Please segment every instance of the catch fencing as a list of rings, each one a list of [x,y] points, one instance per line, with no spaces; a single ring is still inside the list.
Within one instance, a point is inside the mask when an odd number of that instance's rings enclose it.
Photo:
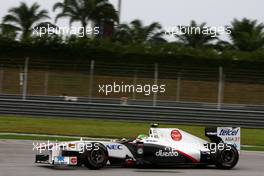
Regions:
[[[90,59],[79,60],[69,59],[62,62],[57,60],[47,61],[42,58],[1,58],[0,63],[0,114],[29,115],[59,117],[100,118],[104,119],[125,120],[174,123],[181,124],[213,125],[218,126],[222,125],[260,128],[264,128],[264,70],[245,69],[221,66],[203,67],[188,66],[179,64],[170,65],[169,63],[140,63],[142,64],[119,62],[109,62]],[[142,85],[165,84],[167,90],[163,93],[151,93],[150,95],[134,92],[118,93],[111,93],[107,95],[100,93],[98,86],[104,84],[111,84],[114,82],[120,84],[135,85],[139,84]]]
[[[183,102],[193,102],[216,103],[220,109],[223,104],[239,104],[264,105],[264,70],[242,69],[221,66],[217,67],[201,67],[189,66],[178,64],[171,65],[168,63],[158,63],[146,64],[142,62],[141,64],[120,62],[110,62],[88,59],[82,62],[74,59],[69,59],[62,62],[56,60],[48,62],[44,58],[40,59],[36,58],[1,58],[0,71],[0,94],[19,94],[24,100],[29,96],[68,96],[73,97],[86,98],[91,100],[104,98],[109,99],[119,99],[124,97],[130,100],[151,101],[154,106],[160,101]],[[106,84],[113,84],[114,81],[116,84],[133,85],[141,85],[166,84],[166,89],[165,93],[153,93],[149,95],[145,95],[142,93],[133,92],[104,94],[99,92],[99,85]]]

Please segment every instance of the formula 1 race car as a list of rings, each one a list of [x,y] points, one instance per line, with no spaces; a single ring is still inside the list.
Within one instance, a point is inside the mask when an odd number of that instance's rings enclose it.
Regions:
[[[238,145],[231,144],[224,142],[223,136],[229,137],[226,139],[240,141],[240,128],[225,127],[211,128],[205,128],[205,135],[212,141],[209,142],[195,136],[177,128],[160,128],[156,125],[152,125],[149,131],[149,135],[139,135],[135,140],[129,140],[93,141],[86,141],[82,140],[70,142],[50,143],[46,144],[42,143],[36,147],[37,151],[36,159],[36,163],[43,163],[55,165],[62,165],[79,166],[84,165],[91,169],[100,169],[106,166],[141,167],[173,166],[186,165],[197,165],[201,166],[208,165],[214,165],[218,168],[223,169],[231,169],[237,164],[239,157],[239,149],[237,149]],[[239,136],[237,137],[238,132]]]

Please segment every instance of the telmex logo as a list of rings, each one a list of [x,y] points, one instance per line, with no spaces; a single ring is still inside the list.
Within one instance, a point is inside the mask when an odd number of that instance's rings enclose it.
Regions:
[[[106,149],[113,150],[122,150],[122,145],[115,144],[111,144],[106,146],[108,148]]]
[[[234,136],[238,134],[239,130],[240,129],[221,129],[220,133],[218,134],[221,136]]]

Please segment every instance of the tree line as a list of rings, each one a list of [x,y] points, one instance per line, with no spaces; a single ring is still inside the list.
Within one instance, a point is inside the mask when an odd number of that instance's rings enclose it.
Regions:
[[[175,41],[170,41],[166,40],[164,29],[160,24],[155,22],[146,26],[141,20],[136,19],[129,23],[120,24],[117,10],[114,7],[108,0],[65,0],[62,2],[55,3],[53,7],[53,12],[56,13],[56,17],[53,22],[47,10],[43,9],[36,3],[30,6],[23,2],[22,1],[18,7],[9,8],[8,13],[3,18],[0,27],[0,40],[5,41],[13,41],[19,43],[26,43],[35,44],[39,42],[54,44],[69,44],[76,41],[81,42],[87,41],[95,44],[101,41],[111,43],[111,45],[129,45],[132,47],[138,45],[142,45],[146,47],[154,45],[168,47],[163,50],[168,50],[168,48],[180,48],[184,47],[197,48],[204,48],[213,49],[219,52],[230,50],[234,51],[251,52],[262,51],[264,44],[264,25],[256,20],[252,20],[245,18],[240,20],[234,19],[229,26],[231,33],[227,36],[230,38],[230,42],[221,40],[218,35],[206,34],[202,33],[196,34],[187,33],[179,35],[175,35]],[[39,37],[33,34],[33,28],[36,27],[45,26],[48,24],[56,27],[56,22],[62,18],[68,18],[70,26],[75,22],[79,22],[85,30],[88,26],[98,26],[102,29],[102,33],[99,35],[88,35],[83,38],[79,38],[73,35],[69,36],[52,35],[50,36]],[[211,28],[204,23],[199,24],[195,21],[191,21],[188,27],[198,27],[205,31]]]

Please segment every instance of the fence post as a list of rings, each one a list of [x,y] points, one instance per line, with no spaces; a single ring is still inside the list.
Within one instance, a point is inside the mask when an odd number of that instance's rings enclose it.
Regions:
[[[93,88],[93,84],[94,70],[95,61],[93,60],[91,60],[90,67],[89,82],[89,93],[88,98],[89,96],[89,102],[91,102],[92,98]]]
[[[119,17],[118,23],[122,22],[121,21],[121,12],[122,4],[122,0],[118,0],[118,19]]]
[[[45,72],[44,85],[44,95],[47,96],[48,95],[48,91],[49,77],[49,70],[46,70]]]
[[[25,60],[24,68],[23,79],[23,86],[22,99],[25,100],[26,100],[27,94],[27,89],[28,75],[28,69],[29,59],[28,56]]]
[[[154,85],[157,85],[158,83],[158,65],[159,64],[155,63],[155,67],[154,80]],[[156,106],[157,104],[157,92],[154,92],[153,97],[153,106]]]
[[[180,100],[181,86],[181,72],[178,72],[177,75],[177,86],[176,90],[177,88],[176,92],[177,90],[176,95],[176,101],[179,102]]]
[[[0,93],[3,93],[3,89],[4,77],[4,68],[2,65],[0,68]]]
[[[134,73],[133,85],[136,87],[137,81],[137,70],[135,70]],[[133,94],[133,98],[131,99],[135,100],[136,98],[136,91],[134,91]]]
[[[224,87],[224,77],[223,68],[221,65],[219,68],[219,76],[218,91],[218,99],[217,108],[220,109],[222,108],[223,99]]]

